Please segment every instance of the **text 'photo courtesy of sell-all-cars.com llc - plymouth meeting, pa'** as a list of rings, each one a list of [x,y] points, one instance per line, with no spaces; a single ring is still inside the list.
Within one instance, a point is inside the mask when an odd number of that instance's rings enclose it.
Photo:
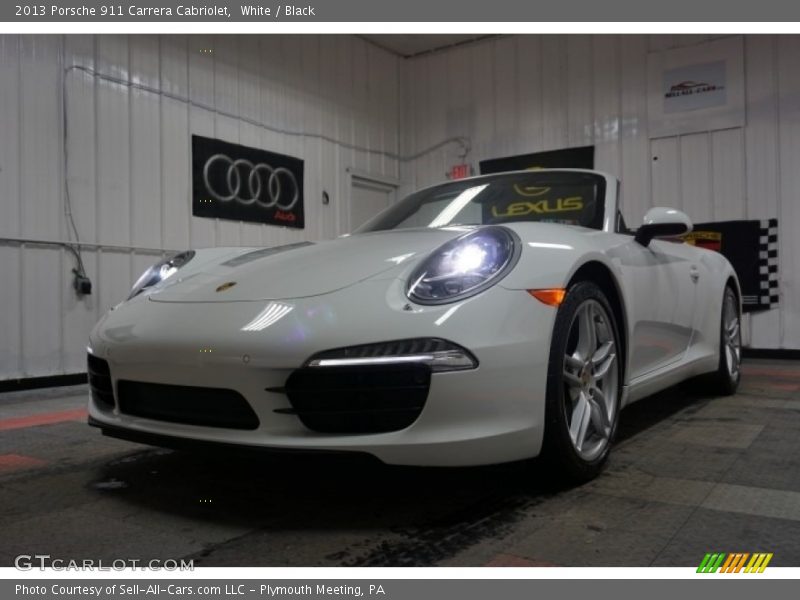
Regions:
[[[614,177],[592,170],[550,169],[496,174],[452,181],[418,191],[378,214],[353,233],[331,241],[264,248],[215,248],[184,251],[153,266],[139,278],[127,299],[103,316],[92,332],[89,345],[90,423],[112,436],[163,446],[214,445],[283,450],[360,452],[389,464],[431,466],[483,465],[539,457],[556,475],[575,483],[596,477],[607,458],[623,406],[693,376],[703,376],[715,394],[732,394],[738,385],[741,351],[739,283],[732,267],[721,254],[680,242],[693,225],[683,212],[663,207],[652,208],[636,231],[627,230],[618,203],[619,183]]]

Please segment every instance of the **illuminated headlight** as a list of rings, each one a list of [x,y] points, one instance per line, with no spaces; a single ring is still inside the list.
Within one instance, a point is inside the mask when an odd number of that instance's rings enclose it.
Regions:
[[[185,251],[164,259],[149,268],[141,275],[132,288],[127,300],[129,300],[146,290],[169,278],[194,257],[195,252],[192,250]]]
[[[478,229],[445,244],[435,251],[417,267],[409,279],[408,297],[419,304],[443,304],[472,296],[493,285],[511,270],[519,256],[519,245],[513,232],[505,227],[491,226]]]
[[[368,344],[327,351],[316,355],[306,363],[307,367],[364,367],[409,364],[413,363],[427,365],[435,372],[471,369],[478,367],[478,361],[469,351],[449,341],[437,338],[420,338]]]

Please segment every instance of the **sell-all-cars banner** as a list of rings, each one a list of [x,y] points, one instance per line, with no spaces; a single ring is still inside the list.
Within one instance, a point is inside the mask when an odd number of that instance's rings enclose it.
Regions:
[[[193,195],[192,212],[194,216],[254,222],[304,229],[303,175],[304,171],[304,160],[282,154],[205,137],[192,135],[192,161]]]

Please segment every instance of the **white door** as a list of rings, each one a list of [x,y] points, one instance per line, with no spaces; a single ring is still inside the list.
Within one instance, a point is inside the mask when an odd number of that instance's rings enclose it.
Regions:
[[[692,338],[697,289],[693,274],[697,268],[693,261],[694,255],[693,249],[686,245],[663,240],[653,240],[647,248],[632,240],[616,249],[623,277],[625,289],[629,291],[631,304],[628,308],[632,325],[631,344],[630,377],[634,379],[679,360],[685,352]]]
[[[396,187],[388,183],[359,176],[353,175],[350,199],[350,232],[354,231],[378,213],[391,205],[395,201]]]

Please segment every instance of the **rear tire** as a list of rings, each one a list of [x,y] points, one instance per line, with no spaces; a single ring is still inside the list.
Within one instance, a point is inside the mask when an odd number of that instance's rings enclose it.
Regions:
[[[552,337],[548,370],[543,447],[541,457],[548,471],[556,478],[566,483],[577,484],[591,480],[600,473],[607,459],[617,428],[623,379],[619,331],[612,308],[600,287],[590,281],[580,281],[570,288],[557,313]]]
[[[735,394],[738,388],[741,376],[741,316],[738,296],[732,287],[728,284],[723,295],[720,323],[719,356],[718,370],[708,376],[707,383],[709,393],[718,396],[727,396]]]

